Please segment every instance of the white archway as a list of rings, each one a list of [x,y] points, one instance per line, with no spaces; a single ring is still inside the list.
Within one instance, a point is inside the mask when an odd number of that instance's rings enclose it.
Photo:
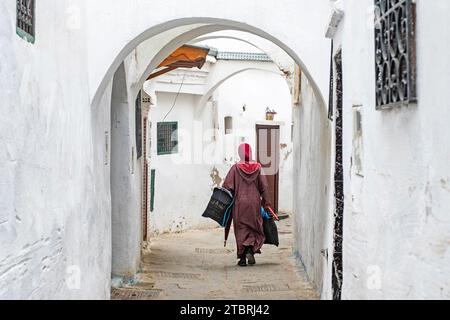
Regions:
[[[321,0],[312,3],[306,0],[301,0],[295,3],[288,1],[283,1],[279,4],[282,9],[278,13],[284,13],[283,19],[275,19],[276,12],[264,9],[264,1],[245,1],[232,6],[221,4],[214,6],[204,6],[203,1],[195,0],[187,5],[176,4],[172,1],[168,1],[163,4],[150,2],[130,3],[128,9],[123,11],[123,6],[116,0],[109,1],[101,0],[92,5],[98,7],[99,11],[93,10],[88,12],[87,19],[93,27],[97,26],[106,32],[115,35],[115,41],[103,41],[103,34],[93,34],[88,47],[89,63],[92,71],[89,76],[89,83],[91,94],[91,101],[93,106],[97,105],[104,90],[115,71],[123,60],[141,43],[166,31],[181,27],[194,29],[200,25],[211,25],[223,30],[239,30],[252,33],[273,42],[289,54],[301,68],[310,81],[320,100],[325,104],[323,97],[327,96],[328,88],[327,66],[329,58],[329,44],[323,35],[323,26],[327,21],[329,13],[329,1]],[[109,16],[90,15],[90,12],[103,12],[105,7],[109,7],[108,14],[114,13],[121,18],[113,25],[107,23]],[[159,12],[149,17],[147,12]],[[248,12],[256,12],[253,16]],[[171,11],[171,6],[177,9]],[[304,8],[299,12],[298,7]],[[98,43],[103,44],[99,49]]]
[[[241,42],[248,44],[261,51],[267,54],[272,60],[272,61],[278,65],[281,71],[285,72],[289,72],[293,74],[295,70],[295,64],[292,58],[283,50],[272,42],[250,33],[239,31],[235,31],[227,30],[229,31],[211,33],[197,38],[190,42],[192,44],[198,44],[198,43],[210,40],[223,39],[233,40]]]
[[[277,74],[281,76],[284,75],[272,64],[263,64],[259,67],[251,67],[245,66],[245,62],[240,65],[235,62],[230,65],[224,61],[215,68],[219,68],[221,70],[214,70],[215,77],[209,78],[205,88],[205,93],[200,100],[197,106],[196,115],[199,116],[203,111],[208,101],[217,89],[224,83],[228,80],[242,73],[249,71],[256,71],[267,72]]]
[[[150,73],[172,52],[182,45],[210,33],[225,30],[236,30],[250,33],[272,42],[292,58],[294,62],[302,67],[303,75],[309,79],[309,85],[317,98],[318,106],[326,107],[323,97],[324,90],[328,90],[328,83],[324,81],[324,75],[328,75],[328,41],[325,46],[318,40],[319,54],[313,54],[308,46],[308,52],[316,58],[311,58],[313,68],[307,68],[305,63],[300,58],[299,50],[288,45],[286,40],[291,39],[298,47],[298,41],[293,41],[294,33],[289,36],[284,35],[281,40],[257,27],[241,22],[220,18],[180,18],[182,19],[171,20],[149,28],[131,38],[123,39],[119,42],[125,43],[122,47],[110,50],[117,53],[112,57],[109,51],[111,60],[106,59],[95,70],[104,70],[92,77],[90,85],[92,89],[91,107],[96,108],[104,93],[104,89],[110,82],[119,65],[125,61],[135,60],[135,68],[131,68],[133,81],[128,81],[127,88],[129,92],[129,107]],[[128,220],[122,226],[128,230],[121,230],[122,234],[134,234],[139,233],[138,219],[133,215],[129,215]],[[204,98],[205,102],[215,89],[228,79],[251,68],[244,70],[236,70],[230,73],[222,79],[210,84]],[[136,247],[140,248],[138,243],[127,241],[119,250],[133,252],[137,251]],[[124,269],[135,270],[134,263],[139,253],[127,260],[131,263]],[[317,72],[319,76],[315,79],[312,75]],[[125,266],[128,262],[124,259],[121,263]],[[140,56],[141,51],[151,48]],[[316,69],[325,69],[323,73]],[[276,67],[274,72],[280,72]],[[130,138],[134,134],[130,132]]]

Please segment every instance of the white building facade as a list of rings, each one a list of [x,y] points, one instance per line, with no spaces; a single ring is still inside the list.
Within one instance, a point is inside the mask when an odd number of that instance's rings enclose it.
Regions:
[[[226,61],[220,58],[224,53],[219,53],[219,60],[210,55],[209,62],[201,69],[178,69],[145,84],[154,100],[149,116],[152,130],[151,137],[151,169],[154,176],[154,185],[150,192],[151,196],[149,225],[150,233],[161,233],[215,227],[210,221],[201,217],[214,187],[220,187],[229,169],[238,161],[237,149],[240,143],[249,143],[254,151],[256,158],[256,128],[258,124],[280,127],[280,142],[277,147],[280,155],[279,171],[279,212],[292,214],[293,149],[292,140],[292,106],[291,95],[286,77],[267,55],[255,53],[227,53]],[[177,140],[177,150],[168,153],[158,151],[158,126],[162,121],[176,125],[177,130],[173,138]],[[266,108],[277,110],[274,121],[266,121]],[[210,96],[204,107],[200,106],[206,94]],[[210,91],[211,85],[216,90]]]
[[[0,298],[46,299],[106,299],[110,297],[111,275],[132,279],[139,267],[143,228],[141,212],[142,186],[142,167],[136,135],[136,98],[146,79],[162,60],[181,45],[218,31],[246,32],[261,38],[262,49],[271,56],[280,57],[266,41],[285,52],[302,71],[289,73],[293,78],[293,213],[296,231],[295,251],[322,298],[365,299],[446,299],[450,298],[450,187],[450,147],[448,136],[450,65],[446,54],[450,30],[447,26],[450,4],[447,0],[397,1],[403,9],[386,7],[390,1],[359,0],[235,1],[217,1],[213,4],[195,0],[183,4],[178,1],[65,0],[53,1],[36,1],[34,28],[18,27],[16,1],[0,2],[0,294]],[[382,6],[380,22],[374,22],[374,4]],[[396,25],[388,19],[391,8],[402,20]],[[395,32],[379,32],[389,24]],[[211,178],[207,176],[203,182],[211,185]],[[294,92],[301,91],[297,100]]]

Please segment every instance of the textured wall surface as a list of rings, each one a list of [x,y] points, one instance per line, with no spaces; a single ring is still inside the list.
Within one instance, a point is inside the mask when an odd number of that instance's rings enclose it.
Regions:
[[[105,128],[109,128],[109,119],[103,106],[109,104],[108,97],[101,99],[98,110],[91,110],[89,102],[85,30],[74,30],[71,25],[66,25],[66,16],[59,14],[66,11],[72,1],[58,1],[47,7],[48,1],[38,2],[37,14],[45,19],[38,19],[39,26],[35,45],[30,45],[15,34],[15,1],[1,1],[0,9],[0,131],[0,298],[40,299],[45,298],[107,298],[109,294],[111,249],[110,233],[109,170],[103,163],[103,145]]]
[[[450,199],[449,186],[450,168],[447,163],[450,158],[450,145],[448,141],[448,122],[450,110],[450,94],[447,88],[450,81],[450,63],[443,51],[450,43],[441,40],[450,38],[450,31],[447,25],[450,2],[441,0],[431,2],[424,0],[417,1],[417,37],[418,103],[407,107],[384,111],[375,111],[374,33],[368,17],[362,14],[373,3],[369,0],[354,0],[343,2],[346,15],[338,36],[343,47],[344,97],[344,142],[345,194],[346,207],[344,219],[344,284],[343,297],[349,299],[400,299],[450,299]],[[353,107],[361,104],[363,142],[362,167],[363,177],[356,175],[351,159],[353,151]]]
[[[307,79],[302,76],[302,97],[301,104],[294,109],[294,152],[294,163],[300,164],[294,167],[294,188],[295,236],[295,252],[305,265],[309,278],[314,282],[317,292],[325,298],[330,297],[331,261],[327,258],[332,256],[333,249],[330,225],[332,226],[332,211],[329,204],[330,195],[332,186],[330,185],[331,131],[332,126],[326,115],[326,109],[317,99]]]
[[[141,230],[140,219],[141,210],[140,203],[141,196],[140,187],[140,177],[141,167],[136,160],[136,143],[134,131],[135,113],[133,98],[129,96],[129,92],[126,80],[127,76],[125,65],[123,63],[116,73],[113,79],[111,103],[110,159],[111,185],[112,261],[112,276],[120,276],[131,279],[137,271],[140,263]]]
[[[330,144],[323,103],[328,94],[330,42],[324,36],[330,12],[329,4],[337,1],[315,0],[282,1],[260,0],[238,1],[231,6],[228,0],[206,5],[204,1],[195,0],[182,4],[178,1],[145,1],[101,0],[37,0],[37,32],[35,45],[29,44],[15,35],[15,1],[0,1],[0,219],[0,298],[88,298],[99,299],[108,298],[111,280],[111,186],[106,133],[110,134],[110,112],[113,75],[126,58],[125,68],[129,79],[128,105],[133,111],[135,94],[149,61],[133,61],[132,52],[144,40],[173,28],[173,33],[148,44],[153,52],[169,53],[179,45],[212,30],[211,24],[221,28],[242,28],[273,41],[287,51],[302,67],[314,92],[306,92],[303,109],[295,109],[298,124],[296,150],[298,184],[296,193],[297,249],[311,277],[324,297],[329,297],[330,265],[320,252],[330,247],[332,208],[329,204],[332,191],[327,187],[330,165],[327,161]],[[448,20],[450,4],[447,0],[417,0],[417,32],[418,104],[390,111],[375,111],[374,34],[370,11],[372,0],[340,0],[345,16],[336,36],[336,48],[342,45],[344,70],[344,157],[345,179],[344,256],[344,298],[450,298],[450,224],[448,212],[450,205],[450,146],[448,139],[450,64],[446,54],[450,35]],[[354,106],[358,105],[361,111],[362,123],[361,175],[356,175],[352,166]],[[128,244],[120,247],[139,251],[137,239],[140,229],[138,213],[134,210],[121,231],[130,235]],[[129,182],[133,203],[140,198],[138,170]],[[123,151],[131,166],[139,168],[129,149]],[[134,123],[130,122],[130,148],[134,143]]]

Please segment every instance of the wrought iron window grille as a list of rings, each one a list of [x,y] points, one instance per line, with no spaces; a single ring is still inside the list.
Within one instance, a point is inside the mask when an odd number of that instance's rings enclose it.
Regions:
[[[167,155],[174,154],[178,153],[178,122],[161,122],[157,124],[157,155]]]
[[[416,85],[417,78],[416,69],[416,42],[415,38],[416,10],[415,2],[412,0],[374,0],[375,4],[375,57],[376,79],[376,110],[387,109],[402,106],[417,102]]]
[[[16,33],[22,38],[31,43],[35,43],[35,0],[16,0]]]

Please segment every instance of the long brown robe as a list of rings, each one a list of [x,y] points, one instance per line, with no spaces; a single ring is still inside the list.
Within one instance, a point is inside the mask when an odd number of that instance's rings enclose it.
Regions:
[[[232,216],[226,228],[226,236],[230,232],[232,221],[237,245],[237,257],[240,258],[244,255],[245,247],[249,246],[253,247],[253,252],[260,254],[263,245],[265,241],[263,226],[263,219],[261,213],[261,207],[265,207],[270,206],[268,191],[268,185],[265,176],[261,174],[261,169],[259,168],[255,171],[251,173],[247,173],[241,169],[235,164],[230,170],[222,186],[231,191],[234,195],[235,202]]]

